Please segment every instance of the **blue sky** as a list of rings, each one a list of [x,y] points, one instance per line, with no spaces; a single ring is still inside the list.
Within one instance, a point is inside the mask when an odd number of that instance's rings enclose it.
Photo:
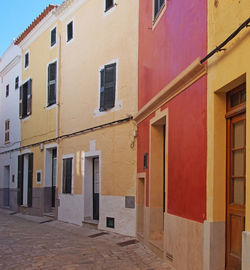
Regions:
[[[49,4],[53,4],[57,5],[62,3],[63,0],[7,0],[0,0],[0,22],[1,28],[0,57],[4,52],[10,45],[13,39],[18,37],[32,22]]]

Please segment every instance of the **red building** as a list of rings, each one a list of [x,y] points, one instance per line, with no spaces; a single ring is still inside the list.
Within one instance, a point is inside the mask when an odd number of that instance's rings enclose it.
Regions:
[[[138,105],[139,111],[135,118],[138,128],[137,203],[137,237],[157,253],[167,259],[177,270],[192,269],[202,270],[203,259],[203,224],[206,219],[206,187],[207,113],[206,109],[207,99],[207,85],[206,66],[200,63],[200,58],[207,54],[207,1],[193,0],[182,0],[176,1],[168,0],[141,0],[139,15],[139,74]]]

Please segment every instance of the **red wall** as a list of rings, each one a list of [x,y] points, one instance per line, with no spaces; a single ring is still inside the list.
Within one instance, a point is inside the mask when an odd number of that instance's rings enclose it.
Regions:
[[[152,0],[140,0],[139,41],[139,102],[139,109],[143,106],[163,88],[198,57],[202,57],[206,55],[206,43],[207,39],[206,30],[206,1],[194,0],[180,0],[176,1],[172,0],[168,0],[167,9],[154,30],[150,29],[152,22]],[[163,107],[169,109],[168,150],[169,148],[168,171],[168,213],[201,222],[206,218],[206,75],[203,78],[187,89]],[[147,184],[149,179],[148,170],[143,170],[143,154],[149,151],[149,118],[138,125],[138,172],[147,171]],[[146,202],[148,207],[148,186],[147,189],[147,198]]]

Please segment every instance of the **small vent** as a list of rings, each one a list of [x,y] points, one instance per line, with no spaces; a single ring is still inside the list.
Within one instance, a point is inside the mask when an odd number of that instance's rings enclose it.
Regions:
[[[106,227],[111,228],[115,228],[115,219],[111,217],[106,217]]]
[[[122,247],[134,244],[138,243],[139,241],[135,239],[131,239],[133,240],[130,240],[118,243],[116,244]]]
[[[173,255],[167,252],[166,253],[166,257],[169,261],[173,262]]]
[[[148,168],[148,153],[145,153],[143,159],[143,168],[146,169]]]
[[[94,238],[104,235],[109,234],[105,232],[100,232],[102,233],[99,233],[87,236],[90,238]]]

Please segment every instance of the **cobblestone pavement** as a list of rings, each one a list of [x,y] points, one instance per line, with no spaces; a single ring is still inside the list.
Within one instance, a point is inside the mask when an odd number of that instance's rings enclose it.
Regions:
[[[137,269],[156,270],[172,270],[162,260],[158,258],[140,243],[138,243],[122,247],[116,244],[124,241],[134,239],[114,233],[110,233],[94,238],[88,236],[101,232],[99,231],[57,221],[54,221],[40,224],[14,215],[10,215],[3,211],[0,211],[0,269],[33,270],[41,269],[52,270],[74,270],[81,269],[85,270],[100,269],[124,269],[133,270]]]

